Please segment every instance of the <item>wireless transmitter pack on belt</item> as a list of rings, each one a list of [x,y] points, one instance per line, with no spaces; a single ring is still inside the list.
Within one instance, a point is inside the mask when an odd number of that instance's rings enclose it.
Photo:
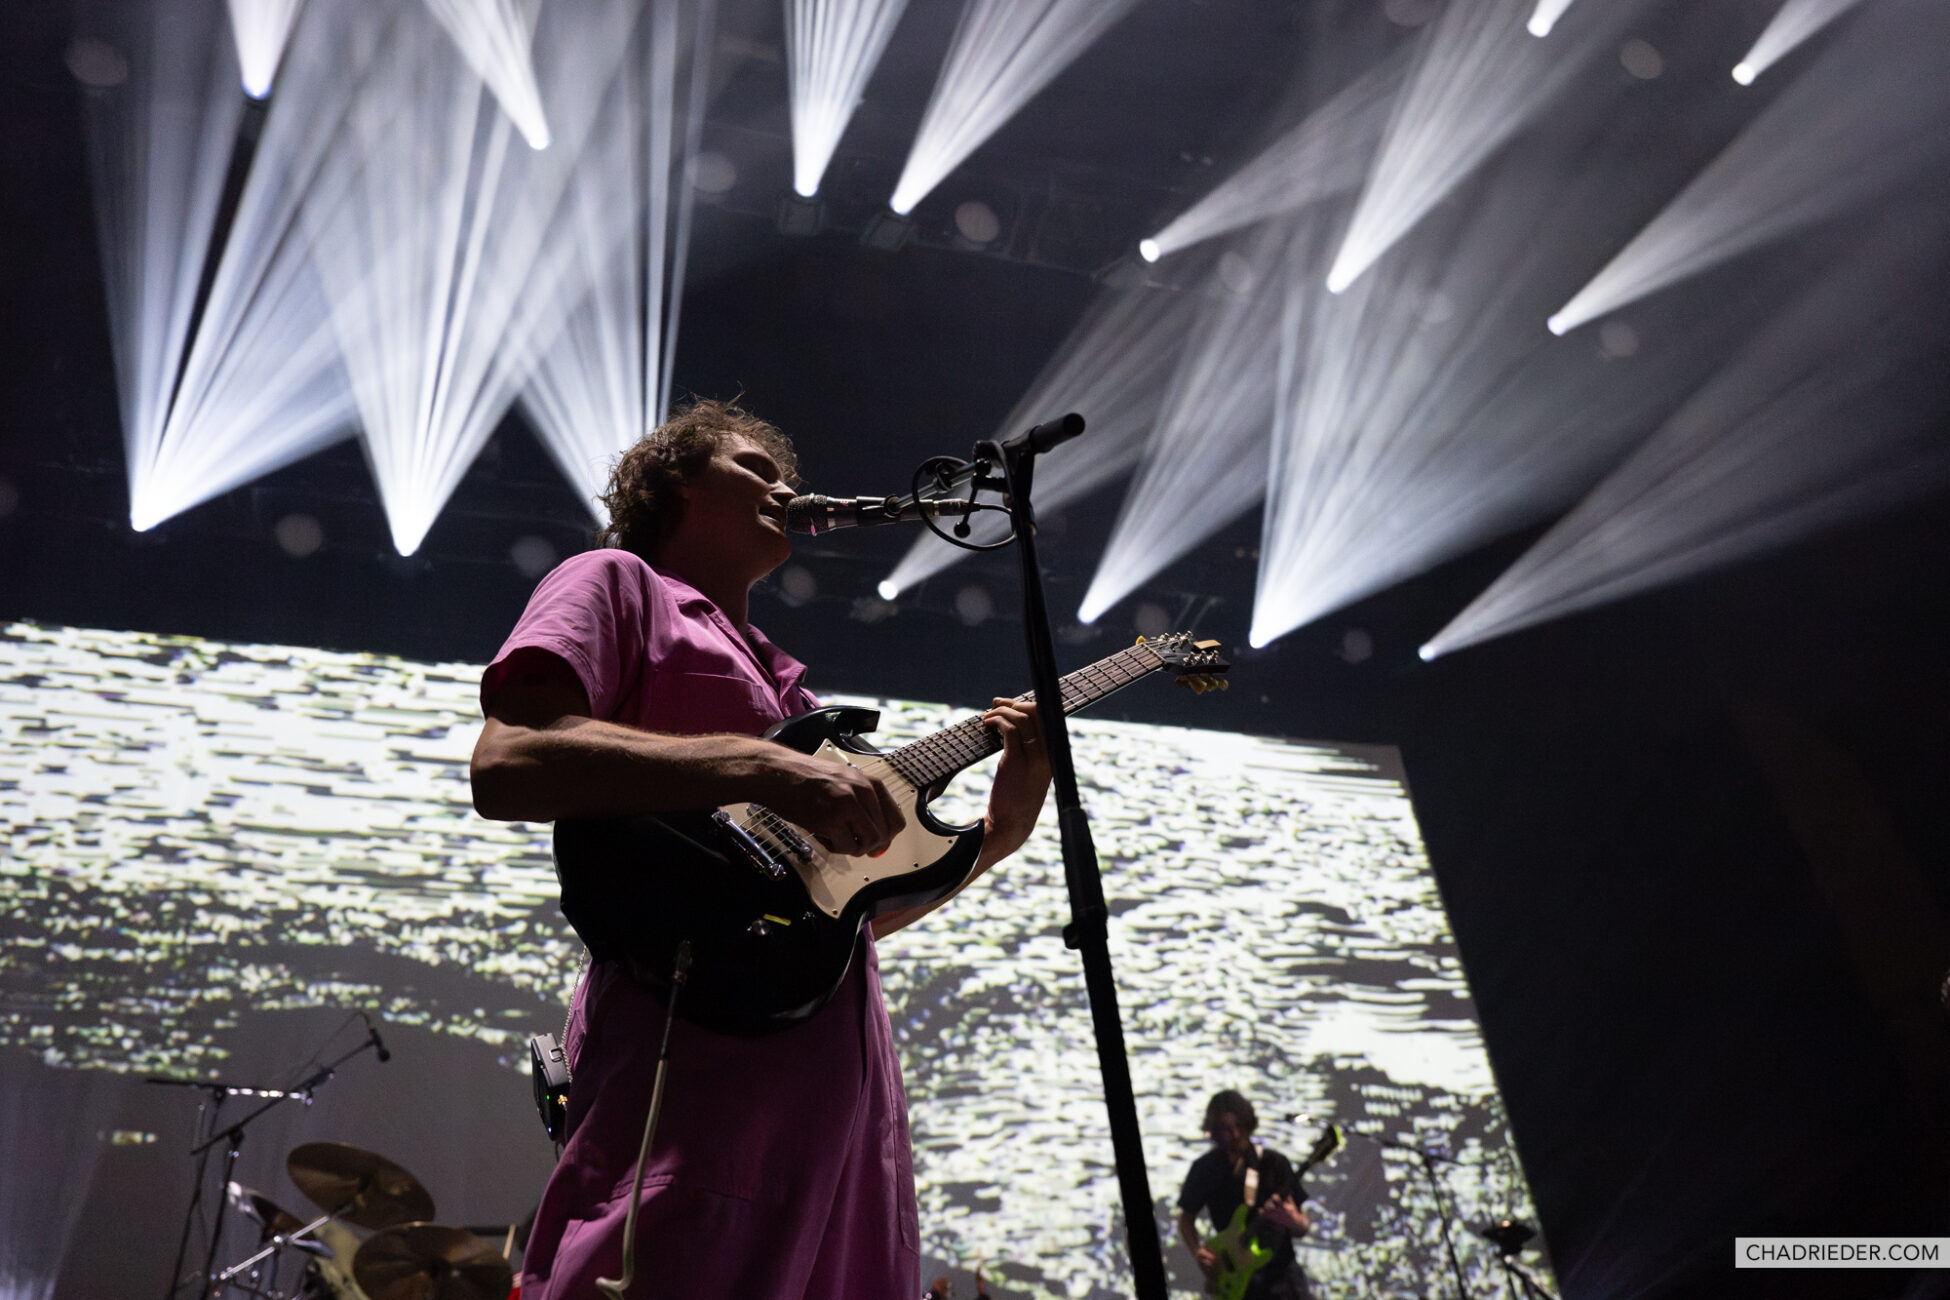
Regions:
[[[571,1080],[564,1050],[553,1034],[544,1033],[531,1036],[529,1040],[534,1098],[547,1134],[558,1145],[565,1140],[567,1124],[566,1109]]]

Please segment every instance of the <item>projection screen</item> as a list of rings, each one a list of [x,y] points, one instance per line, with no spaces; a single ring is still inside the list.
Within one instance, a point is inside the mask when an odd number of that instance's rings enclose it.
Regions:
[[[0,802],[7,812],[5,941],[0,963],[0,1140],[19,1162],[0,1199],[0,1298],[166,1287],[190,1195],[203,1091],[143,1083],[148,1076],[288,1087],[352,1050],[309,1103],[279,1103],[248,1128],[233,1178],[310,1218],[282,1160],[299,1142],[346,1140],[400,1162],[430,1189],[443,1223],[492,1229],[529,1213],[554,1155],[528,1100],[526,1036],[559,1030],[581,951],[557,913],[547,827],[485,822],[471,811],[465,763],[478,728],[478,666],[16,623],[0,630]],[[1448,1294],[1444,1215],[1473,1294],[1504,1287],[1494,1252],[1472,1229],[1505,1216],[1535,1221],[1463,974],[1394,751],[1076,718],[1075,749],[1114,915],[1112,949],[1158,1220],[1176,1294],[1197,1294],[1198,1276],[1171,1223],[1209,1094],[1234,1086],[1258,1106],[1261,1139],[1298,1160],[1330,1122],[1345,1143],[1306,1179],[1314,1227],[1298,1252],[1318,1297]],[[882,944],[882,971],[909,1092],[926,1279],[946,1275],[955,1295],[1009,1297],[1100,1297],[1126,1293],[1126,1246],[1081,969],[1059,933],[1069,918],[1052,816],[1026,850],[949,906]],[[939,704],[849,699],[882,711],[881,743],[909,740],[966,715]],[[972,817],[987,784],[969,772],[943,802]],[[383,1033],[393,1061],[361,1053],[364,1011]],[[255,1243],[232,1212],[219,1266]],[[217,1210],[208,1197],[190,1232],[196,1256]],[[255,1103],[232,1097],[218,1113],[231,1124]]]

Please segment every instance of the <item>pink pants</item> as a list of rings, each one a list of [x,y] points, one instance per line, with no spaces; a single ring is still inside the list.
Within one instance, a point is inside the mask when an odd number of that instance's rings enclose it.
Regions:
[[[720,1035],[679,1020],[673,1032],[665,1101],[640,1200],[631,1300],[914,1300],[921,1294],[917,1223],[905,1102],[870,938],[864,938],[840,993],[808,1023],[758,1039]],[[596,1277],[618,1278],[624,1223],[664,1018],[663,1007],[612,963],[594,966],[575,995],[567,1047],[574,1075],[570,1103],[571,1136],[545,1191],[524,1259],[523,1300],[597,1300]]]

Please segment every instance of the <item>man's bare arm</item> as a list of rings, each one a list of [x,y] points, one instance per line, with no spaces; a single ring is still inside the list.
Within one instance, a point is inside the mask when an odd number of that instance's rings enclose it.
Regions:
[[[594,719],[582,683],[565,661],[542,650],[521,650],[510,661],[471,759],[470,774],[476,811],[496,820],[554,821],[561,818],[702,809],[742,800],[762,801],[838,850],[874,852],[884,849],[905,821],[880,783],[843,765],[818,761],[772,742],[741,735],[677,736],[657,734]]]

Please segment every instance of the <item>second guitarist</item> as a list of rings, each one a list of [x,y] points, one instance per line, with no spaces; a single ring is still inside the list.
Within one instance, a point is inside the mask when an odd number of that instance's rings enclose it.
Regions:
[[[1202,1125],[1213,1146],[1192,1163],[1178,1197],[1180,1235],[1201,1269],[1208,1292],[1252,1300],[1308,1300],[1311,1294],[1295,1258],[1292,1240],[1308,1232],[1309,1222],[1301,1206],[1306,1196],[1286,1155],[1252,1140],[1258,1122],[1252,1105],[1241,1093],[1227,1088],[1211,1096]],[[1223,1259],[1199,1233],[1197,1216],[1204,1211],[1219,1234],[1235,1223],[1243,1207],[1246,1227],[1233,1259]]]

